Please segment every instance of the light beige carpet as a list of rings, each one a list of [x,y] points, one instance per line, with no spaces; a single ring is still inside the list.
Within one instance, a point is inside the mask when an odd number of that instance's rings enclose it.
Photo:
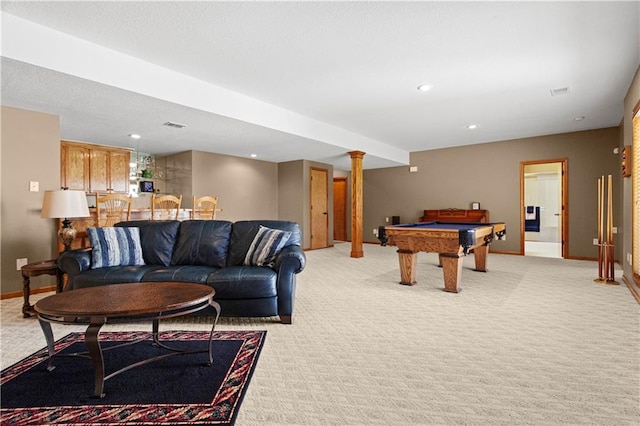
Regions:
[[[294,325],[281,325],[270,319],[222,319],[219,329],[268,329],[266,343],[237,420],[237,426],[254,425],[635,425],[640,423],[640,308],[625,286],[602,286],[592,282],[597,276],[597,262],[489,254],[487,273],[472,272],[473,256],[466,258],[462,281],[463,291],[458,294],[445,293],[436,255],[420,253],[416,286],[400,286],[396,248],[364,245],[365,257],[358,259],[349,258],[350,244],[342,243],[333,248],[307,252],[308,266],[298,277]],[[1,361],[2,369],[44,346],[44,340],[36,319],[21,319],[19,298],[1,302]],[[207,330],[208,324],[192,319],[166,325],[162,328]],[[75,326],[53,326],[56,339],[69,332],[84,330]],[[103,329],[145,329],[139,324],[107,327]]]

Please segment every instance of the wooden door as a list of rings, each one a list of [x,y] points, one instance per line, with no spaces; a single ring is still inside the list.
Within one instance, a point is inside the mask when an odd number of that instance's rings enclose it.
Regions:
[[[324,169],[311,168],[310,171],[310,219],[310,248],[324,248],[328,246],[328,171]]]
[[[73,190],[88,190],[89,186],[89,152],[87,148],[78,145],[61,142],[61,187],[67,188]]]
[[[343,241],[347,241],[347,178],[345,177],[333,178],[333,201],[334,199],[333,208],[334,226],[333,228],[334,240]]]
[[[129,189],[129,169],[130,155],[129,151],[111,151],[109,157],[109,175],[110,187],[113,192],[120,193],[128,193]]]

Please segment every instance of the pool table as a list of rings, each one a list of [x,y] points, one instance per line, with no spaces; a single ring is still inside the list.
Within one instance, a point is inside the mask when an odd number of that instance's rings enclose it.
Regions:
[[[439,265],[443,267],[444,281],[444,291],[456,293],[461,292],[461,276],[463,257],[473,250],[475,261],[475,270],[486,272],[486,261],[490,243],[495,239],[504,239],[506,232],[506,227],[503,222],[489,223],[448,223],[436,222],[411,223],[380,227],[378,233],[378,238],[383,245],[397,246],[400,266],[401,284],[408,285],[415,285],[417,252],[432,252],[439,253]]]

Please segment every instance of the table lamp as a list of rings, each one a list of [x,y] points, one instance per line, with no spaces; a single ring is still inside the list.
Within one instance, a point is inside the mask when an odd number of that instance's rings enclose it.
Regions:
[[[53,190],[45,191],[41,216],[43,218],[54,218],[63,219],[61,228],[58,233],[60,239],[64,245],[65,251],[69,250],[76,236],[76,230],[72,228],[69,218],[86,217],[90,216],[85,191],[61,189],[62,190]]]

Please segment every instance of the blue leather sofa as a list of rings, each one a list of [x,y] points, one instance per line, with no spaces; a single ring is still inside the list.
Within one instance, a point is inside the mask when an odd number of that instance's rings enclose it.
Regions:
[[[296,274],[304,270],[306,258],[301,246],[302,238],[300,227],[296,222],[268,220],[240,221],[234,223],[220,220],[192,220],[188,221],[132,221],[115,224],[122,227],[138,227],[140,231],[140,241],[145,265],[127,266],[115,266],[92,269],[91,249],[82,249],[63,252],[59,259],[59,268],[69,276],[65,291],[99,285],[135,282],[181,281],[207,284],[215,289],[214,299],[221,305],[221,316],[261,317],[279,316],[282,323],[291,324],[295,299]],[[288,231],[292,234],[273,262],[273,266],[244,266],[244,259],[260,226]],[[212,314],[204,309],[201,314]]]

